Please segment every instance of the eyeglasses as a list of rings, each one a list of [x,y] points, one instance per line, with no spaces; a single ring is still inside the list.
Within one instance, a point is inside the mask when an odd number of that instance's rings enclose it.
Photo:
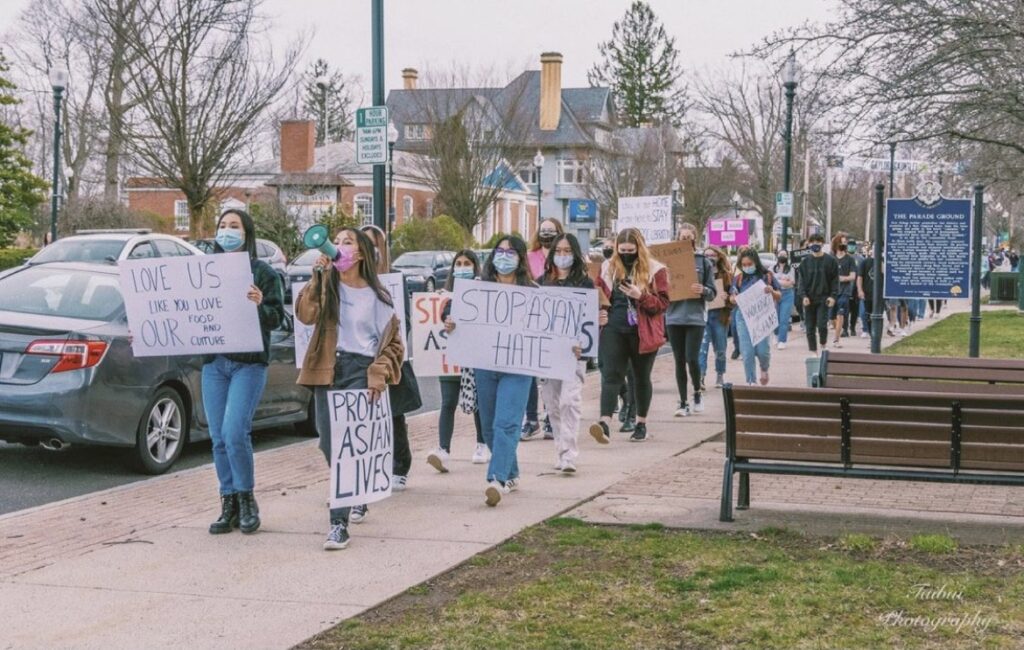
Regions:
[[[511,249],[496,249],[493,254],[494,257],[498,257],[517,258],[518,254],[515,250]]]

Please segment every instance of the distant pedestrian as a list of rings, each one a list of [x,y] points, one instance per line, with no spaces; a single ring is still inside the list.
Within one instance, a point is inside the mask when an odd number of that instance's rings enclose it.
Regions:
[[[539,380],[541,391],[551,422],[556,454],[555,469],[565,473],[577,472],[579,422],[582,406],[582,393],[586,370],[586,361],[580,359],[581,350],[578,344],[575,350],[578,361],[572,378],[563,380],[547,378]],[[541,286],[551,286],[593,289],[594,285],[587,272],[587,260],[583,257],[577,238],[571,234],[560,234],[554,241],[540,282]]]
[[[700,350],[706,326],[706,303],[713,300],[717,294],[716,290],[713,264],[704,258],[703,251],[695,254],[696,273],[695,280],[689,287],[690,292],[699,297],[671,302],[666,313],[666,332],[673,352],[676,384],[679,397],[679,407],[674,414],[677,418],[705,411],[701,392]],[[696,228],[691,224],[685,223],[680,226],[678,240],[696,243]],[[688,392],[687,371],[693,386],[692,405],[689,399]]]
[[[564,233],[564,229],[560,221],[548,218],[542,221],[529,244],[528,262],[531,279],[537,281],[544,273],[545,265],[556,237]],[[522,441],[530,440],[541,434],[541,426],[539,418],[539,395],[537,379],[533,378],[530,389],[529,398],[526,411],[526,418],[522,425],[521,436]],[[549,417],[545,417],[543,425],[543,438],[552,439],[553,435]]]
[[[733,311],[739,336],[744,367],[745,380],[748,385],[755,385],[757,379],[755,361],[760,367],[760,385],[769,384],[769,373],[771,357],[771,338],[769,334],[756,343],[752,339],[749,328],[738,305],[738,296],[754,287],[761,280],[764,284],[764,293],[771,295],[777,305],[781,297],[781,288],[771,273],[764,267],[756,250],[749,247],[741,249],[738,258],[739,274],[735,277],[730,291],[732,303],[738,307]]]
[[[451,444],[454,428],[454,418],[459,401],[462,375],[439,376],[441,403],[438,419],[438,429],[439,443],[437,448],[427,456],[427,462],[441,473],[447,473],[451,450]],[[455,279],[465,279],[470,280],[478,278],[480,273],[479,261],[474,251],[466,249],[456,253],[446,285],[442,291],[442,295],[452,292]],[[476,445],[472,458],[473,464],[481,464],[489,460],[489,453],[483,438],[479,411],[476,407],[473,411],[473,417],[476,434]],[[441,321],[446,321],[451,312],[451,299],[446,299],[442,308]]]
[[[639,230],[627,227],[616,235],[614,254],[603,267],[598,283],[602,305],[600,320],[601,331],[602,379],[599,421],[590,426],[590,433],[599,443],[606,444],[611,440],[609,426],[623,382],[630,364],[634,373],[637,420],[630,441],[641,442],[647,439],[646,421],[653,394],[651,375],[657,351],[665,343],[664,315],[669,303],[669,281],[667,269],[651,255]]]
[[[799,271],[799,292],[802,296],[802,302],[804,309],[805,327],[809,351],[813,353],[817,352],[819,340],[823,348],[827,342],[828,312],[835,303],[838,292],[838,265],[834,257],[824,252],[824,237],[820,234],[813,234],[808,239],[811,254],[805,257],[801,263]]]
[[[254,280],[245,296],[256,305],[263,346],[259,352],[209,355],[203,358],[202,377],[202,397],[213,447],[213,456],[221,500],[221,516],[208,527],[211,534],[229,533],[237,526],[244,533],[254,533],[260,526],[259,509],[253,494],[255,477],[251,433],[252,421],[267,382],[270,353],[270,332],[280,326],[286,317],[283,307],[283,289],[278,275],[270,266],[257,258],[255,226],[251,218],[245,211],[231,209],[222,213],[218,221],[214,246],[214,253],[244,252],[248,255]]]
[[[776,332],[777,340],[777,349],[782,350],[786,349],[788,340],[788,334],[791,326],[793,309],[795,300],[796,284],[796,269],[790,262],[788,252],[784,250],[780,250],[777,255],[777,261],[772,270],[774,276],[781,288],[781,297],[777,306],[779,324]]]
[[[715,268],[716,298],[707,305],[707,316],[705,334],[702,344],[699,362],[702,379],[702,386],[705,385],[710,347],[714,347],[716,377],[715,388],[723,387],[727,360],[727,347],[729,336],[729,329],[733,305],[728,299],[729,290],[732,284],[733,272],[729,257],[720,247],[708,246],[704,251],[704,256]]]
[[[518,488],[520,474],[517,457],[517,452],[521,431],[520,427],[527,405],[532,378],[528,376],[491,370],[475,369],[477,400],[483,436],[492,453],[486,474],[485,504],[496,507],[504,496]],[[481,279],[489,282],[532,287],[537,285],[530,276],[525,242],[517,236],[506,236],[499,241],[484,266]],[[444,323],[449,334],[455,330],[456,324],[450,316]]]
[[[316,427],[320,441],[319,446],[329,466],[332,460],[331,433],[327,395],[330,390],[368,389],[374,401],[390,386],[400,382],[404,347],[402,334],[391,296],[378,278],[375,249],[369,237],[358,229],[346,228],[340,231],[334,240],[339,252],[336,261],[321,255],[314,264],[311,279],[297,296],[294,307],[297,320],[314,328],[297,383],[314,389]],[[352,508],[330,508],[330,531],[324,544],[324,550],[345,549],[349,543],[348,525]]]
[[[830,311],[830,319],[833,325],[834,347],[838,348],[842,346],[841,338],[851,316],[850,305],[856,280],[857,265],[854,257],[847,252],[847,237],[845,233],[840,232],[833,239],[831,244],[837,266],[838,280],[838,290],[833,304]]]

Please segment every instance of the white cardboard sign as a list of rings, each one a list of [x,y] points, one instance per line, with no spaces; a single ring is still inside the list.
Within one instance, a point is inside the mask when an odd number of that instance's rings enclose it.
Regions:
[[[460,373],[460,367],[451,362],[448,357],[448,336],[441,318],[441,314],[445,304],[450,298],[450,294],[430,293],[413,293],[411,300],[411,345],[414,350],[413,357],[413,365],[416,375],[421,377],[432,376],[454,376]]]
[[[365,504],[381,500],[391,495],[394,439],[391,407],[388,392],[384,391],[376,401],[371,401],[369,389],[330,391],[326,394],[331,431],[330,508],[339,508]]]
[[[257,306],[246,297],[253,280],[249,258],[246,253],[224,253],[220,254],[129,260],[119,262],[120,284],[131,334],[133,355],[137,357],[262,352],[263,346]]]
[[[772,295],[764,291],[766,284],[760,280],[737,296],[737,303],[743,316],[746,326],[751,338],[752,345],[756,345],[778,328],[778,311]]]
[[[620,197],[618,201],[618,212],[617,227],[618,231],[628,228],[637,228],[643,235],[647,245],[672,241],[672,195],[659,196]]]

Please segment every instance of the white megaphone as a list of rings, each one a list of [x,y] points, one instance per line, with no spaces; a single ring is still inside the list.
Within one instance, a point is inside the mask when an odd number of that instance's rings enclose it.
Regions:
[[[338,259],[340,253],[336,247],[330,239],[328,228],[321,224],[316,224],[307,229],[303,236],[303,243],[306,248],[318,250],[333,261]]]

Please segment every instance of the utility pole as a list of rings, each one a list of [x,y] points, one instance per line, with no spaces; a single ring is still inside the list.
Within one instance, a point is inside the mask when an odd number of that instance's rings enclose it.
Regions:
[[[385,106],[384,69],[384,43],[383,0],[372,0],[372,17],[371,21],[372,39],[372,106]],[[386,213],[386,185],[385,164],[374,164],[373,169],[373,214],[374,222],[381,230],[386,232],[388,215]]]

